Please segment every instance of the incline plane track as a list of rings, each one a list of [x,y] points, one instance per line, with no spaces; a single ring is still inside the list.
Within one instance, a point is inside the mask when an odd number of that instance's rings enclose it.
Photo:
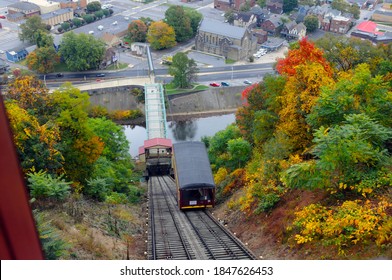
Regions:
[[[149,259],[176,259],[180,260],[195,259],[209,259],[224,260],[235,259],[244,260],[255,259],[255,257],[239,240],[228,231],[206,211],[202,210],[182,211],[178,210],[176,195],[176,187],[174,181],[168,176],[157,177],[151,177],[149,181],[149,216],[148,253]]]

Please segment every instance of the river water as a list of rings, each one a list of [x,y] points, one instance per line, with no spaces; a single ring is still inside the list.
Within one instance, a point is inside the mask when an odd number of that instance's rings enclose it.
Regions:
[[[171,139],[173,143],[185,141],[200,141],[202,136],[214,136],[219,130],[224,130],[227,126],[235,121],[235,114],[226,114],[228,115],[223,115],[198,118],[194,118],[184,121],[167,121],[166,123],[168,139]],[[139,126],[133,126],[125,125],[124,127],[126,136],[130,144],[130,153],[132,157],[136,157],[138,154],[138,148],[144,144],[144,142],[147,138],[147,133],[145,127]]]

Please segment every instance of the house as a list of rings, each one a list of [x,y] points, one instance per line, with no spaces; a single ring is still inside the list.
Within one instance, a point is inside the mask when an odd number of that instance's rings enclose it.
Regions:
[[[271,13],[278,14],[282,14],[283,12],[283,0],[267,0],[266,7]]]
[[[140,161],[145,162],[145,155],[163,154],[168,152],[171,153],[172,147],[172,142],[170,139],[158,138],[152,138],[154,139],[149,139],[144,141],[144,145],[138,148],[138,152],[139,158]]]
[[[64,8],[66,9],[60,9],[53,12],[51,12],[44,14],[41,15],[42,20],[45,24],[53,26],[64,22],[70,20],[74,18],[74,14],[73,9],[69,8]]]
[[[78,9],[79,5],[79,1],[65,0],[54,0],[60,4],[60,7],[61,9],[70,8],[74,10]]]
[[[101,36],[102,42],[103,40],[106,45],[106,46],[111,47],[117,46],[121,44],[121,39],[117,36],[113,34],[106,32]]]
[[[283,25],[282,32],[281,30],[281,35],[285,37],[288,40],[295,40],[299,39],[299,40],[306,36],[306,27],[302,22],[298,24],[294,21],[292,21]]]
[[[61,9],[60,5],[61,4],[57,2],[59,1],[36,0],[26,0],[30,3],[33,3],[40,7],[40,13],[43,14],[49,13],[57,10]]]
[[[301,22],[296,26],[296,31],[294,31],[297,35],[298,36],[298,40],[302,40],[306,35],[307,29],[305,25]]]
[[[114,49],[113,48],[109,48],[107,49],[106,50],[104,56],[99,67],[100,69],[104,69],[116,62],[118,59],[118,58]]]
[[[257,5],[256,5],[252,7],[249,12],[256,16],[257,22],[257,26],[258,26],[267,19],[268,19],[271,13],[267,9],[263,9],[261,8]]]
[[[354,31],[351,32],[351,36],[354,37],[370,40],[372,42],[377,44],[380,43],[386,44],[392,42],[392,32],[382,32],[378,31],[377,24],[371,21],[364,21],[359,24]]]
[[[306,6],[301,6],[298,8],[298,12],[295,20],[297,23],[303,22],[306,16],[307,15],[310,8],[309,6],[305,5]]]
[[[131,51],[133,55],[141,56],[145,57],[147,52],[147,48],[148,44],[145,43],[135,42],[131,44]]]
[[[23,60],[27,57],[28,53],[28,51],[24,48],[20,48],[22,49],[12,50],[6,51],[6,57],[8,61],[16,63],[14,62],[17,62]]]
[[[282,16],[278,15],[272,15],[267,19],[260,25],[261,29],[262,29],[268,33],[268,35],[274,36],[278,36],[279,35],[282,28],[283,27]]]
[[[0,59],[0,74],[3,74],[8,71],[9,67],[9,65],[2,59]]]
[[[373,13],[372,18],[373,20],[378,21],[392,23],[392,11],[390,10],[377,10]],[[392,5],[391,3],[390,5]]]
[[[338,16],[331,19],[331,22],[329,30],[331,32],[342,34],[346,34],[350,28],[351,26],[351,19],[342,16]]]
[[[195,46],[196,50],[218,55],[223,56],[227,59],[237,60],[242,60],[248,57],[256,51],[257,45],[257,40],[248,29],[230,25],[215,20],[204,18],[200,23],[197,34],[195,38]]]
[[[256,26],[257,22],[257,16],[249,12],[239,12],[235,17],[233,24],[236,26],[248,28],[251,27]]]
[[[262,44],[261,47],[268,50],[269,51],[273,51],[277,50],[281,47],[282,47],[285,42],[285,40],[281,38],[270,37],[267,41]]]
[[[261,44],[267,41],[268,37],[268,33],[265,31],[261,29],[253,29],[252,31],[253,35],[257,38],[257,43],[260,44]]]
[[[18,21],[35,15],[39,15],[41,10],[39,6],[33,3],[21,1],[7,6],[8,10],[8,12],[7,19],[11,21]]]

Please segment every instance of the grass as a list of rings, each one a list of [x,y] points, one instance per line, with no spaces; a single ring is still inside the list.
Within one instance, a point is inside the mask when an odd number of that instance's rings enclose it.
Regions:
[[[237,61],[230,59],[226,59],[225,62],[227,64],[233,64]]]
[[[118,67],[117,68],[117,63],[116,65],[115,63],[111,65],[104,70],[113,70],[124,69],[128,67],[128,64],[126,63],[119,63]]]
[[[54,72],[71,72],[71,71],[67,66],[65,63],[66,62],[64,62],[57,64],[54,68]]]
[[[170,83],[165,85],[166,94],[169,95],[184,93],[192,92],[196,91],[205,90],[209,88],[209,87],[204,85],[198,84],[193,84],[193,88],[187,89],[183,89],[175,87],[173,84]]]

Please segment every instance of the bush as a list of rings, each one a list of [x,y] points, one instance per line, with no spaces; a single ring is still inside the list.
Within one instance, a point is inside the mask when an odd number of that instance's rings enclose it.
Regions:
[[[344,255],[346,249],[356,244],[371,242],[375,243],[379,246],[390,243],[392,239],[390,230],[392,225],[392,218],[386,214],[392,206],[387,201],[380,201],[378,205],[374,205],[369,201],[362,203],[358,200],[353,201],[345,201],[342,205],[333,207],[326,207],[319,204],[312,204],[295,213],[296,217],[293,222],[293,226],[287,229],[294,230],[299,233],[295,235],[295,240],[297,244],[322,241],[323,245],[337,247],[339,255]]]
[[[108,116],[108,112],[106,108],[102,106],[98,105],[99,106],[94,106],[90,108],[89,112],[89,116],[95,118],[103,117],[107,117]]]
[[[126,195],[122,193],[112,192],[111,194],[107,196],[105,202],[111,204],[124,204],[128,202],[128,200]]]
[[[64,200],[70,193],[70,186],[73,182],[66,182],[63,178],[62,180],[63,175],[59,176],[58,178],[54,178],[49,174],[41,170],[42,171],[27,174],[28,178],[30,193],[31,197],[38,199],[42,198],[46,198],[58,200]]]
[[[52,226],[51,222],[46,220],[43,214],[36,211],[33,212],[34,216],[37,226],[38,232],[45,258],[45,259],[50,260],[54,260],[59,259],[66,254],[66,250],[68,246],[68,244],[60,238],[54,226]]]
[[[95,178],[93,179],[87,180],[87,187],[84,188],[84,193],[89,196],[100,201],[105,201],[106,198],[109,192],[111,191],[109,181],[105,178]]]

